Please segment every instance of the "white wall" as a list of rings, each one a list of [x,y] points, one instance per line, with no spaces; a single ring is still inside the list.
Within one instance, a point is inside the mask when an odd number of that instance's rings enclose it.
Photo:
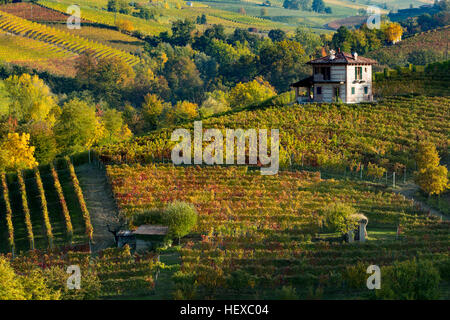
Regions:
[[[369,101],[372,94],[372,65],[347,65],[347,87],[348,97],[346,101],[348,103],[356,103],[364,101]],[[355,81],[355,67],[362,67],[363,72],[362,79],[364,82],[360,83]],[[364,87],[368,86],[368,93],[364,95]],[[352,94],[352,87],[356,88],[355,89],[355,94]]]

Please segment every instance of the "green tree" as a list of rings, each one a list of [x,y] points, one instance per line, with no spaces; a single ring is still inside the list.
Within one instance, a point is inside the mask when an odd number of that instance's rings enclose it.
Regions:
[[[309,55],[313,55],[318,49],[322,48],[324,44],[320,36],[316,34],[310,29],[305,28],[305,27],[300,26],[296,28],[295,36],[295,40],[300,43],[305,51],[305,54],[309,56]]]
[[[118,57],[105,57],[97,60],[91,52],[85,52],[78,57],[76,61],[76,79],[84,86],[94,92],[98,100],[99,99],[103,98],[111,105],[118,105],[121,98],[121,93],[132,85],[136,75],[132,67],[127,64],[124,60]]]
[[[149,130],[153,130],[157,128],[159,119],[163,111],[164,107],[164,102],[159,99],[157,95],[153,94],[147,94],[144,99],[141,110],[146,126]]]
[[[286,39],[286,34],[283,30],[279,29],[273,29],[269,31],[268,35],[270,39],[274,42],[282,41]]]
[[[124,121],[123,117],[122,112],[118,111],[115,109],[106,109],[102,114],[101,120],[105,129],[108,140],[107,142],[109,143],[121,141],[128,139],[131,135],[131,133]]]
[[[67,102],[63,105],[62,112],[54,128],[58,144],[64,151],[65,154],[68,154],[85,150],[89,148],[103,136],[103,129],[97,118],[95,108],[87,103],[78,99],[74,99]]]
[[[36,122],[22,127],[21,131],[30,133],[30,144],[35,147],[35,153],[34,153],[36,160],[39,164],[48,164],[55,158],[58,153],[58,148],[55,136],[53,130],[48,123],[44,122]]]
[[[327,229],[331,232],[338,232],[343,234],[348,232],[356,228],[357,224],[357,219],[355,218],[357,215],[356,209],[349,205],[342,203],[332,203],[325,208],[323,213],[325,225]]]
[[[194,228],[197,223],[198,218],[198,214],[194,206],[190,204],[183,202],[176,201],[168,205],[164,211],[162,215],[162,223],[169,227],[169,232],[170,236],[178,238],[180,244],[180,238],[186,235]]]
[[[305,63],[308,58],[301,44],[295,41],[286,40],[274,43],[267,43],[263,45],[259,52],[260,58],[260,69],[259,74],[264,76],[277,90],[281,91],[288,90],[290,84],[299,78],[310,73]]]
[[[312,5],[312,10],[316,12],[321,13],[325,12],[325,4],[323,0],[313,0]]]
[[[173,45],[180,46],[184,46],[192,42],[192,34],[195,29],[195,25],[192,20],[188,19],[184,19],[186,20],[178,20],[172,23],[172,28],[171,26],[172,34],[170,40]]]

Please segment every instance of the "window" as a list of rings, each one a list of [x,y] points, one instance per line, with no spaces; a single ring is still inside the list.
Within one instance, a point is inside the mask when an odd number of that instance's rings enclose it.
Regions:
[[[351,89],[351,93],[354,94],[355,94],[355,87],[352,87]]]
[[[368,94],[368,88],[366,85],[364,88],[364,94]]]
[[[330,67],[315,67],[314,69],[314,73],[315,75],[319,75],[322,74],[323,78],[323,80],[330,80],[331,78],[331,74]]]
[[[331,68],[329,67],[323,67],[322,69],[322,73],[325,81],[326,80],[330,80],[331,78],[331,70],[330,72]]]
[[[316,93],[317,95],[321,95],[322,93],[322,87],[317,87],[316,89]]]
[[[362,67],[355,67],[355,80],[362,80]]]

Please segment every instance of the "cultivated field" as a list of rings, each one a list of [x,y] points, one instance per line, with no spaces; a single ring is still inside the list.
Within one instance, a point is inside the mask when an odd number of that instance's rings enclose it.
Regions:
[[[411,202],[376,185],[322,179],[316,174],[301,172],[283,172],[276,176],[261,176],[259,172],[235,167],[176,167],[163,165],[109,166],[107,169],[119,207],[130,220],[141,210],[161,207],[174,200],[182,200],[194,204],[199,213],[199,221],[192,238],[184,240],[181,251],[181,272],[198,285],[183,288],[182,293],[191,298],[273,298],[280,287],[292,285],[302,297],[318,297],[331,298],[346,292],[347,297],[356,296],[364,289],[364,285],[349,287],[347,271],[357,262],[384,266],[418,256],[424,259],[431,259],[436,265],[448,255],[450,225],[428,217],[416,209]],[[329,204],[337,202],[350,204],[369,218],[368,232],[370,240],[365,244],[334,245],[315,241],[320,235],[322,228],[321,211]],[[397,227],[402,229],[401,240],[394,240]],[[357,277],[364,278],[365,268],[356,273]]]

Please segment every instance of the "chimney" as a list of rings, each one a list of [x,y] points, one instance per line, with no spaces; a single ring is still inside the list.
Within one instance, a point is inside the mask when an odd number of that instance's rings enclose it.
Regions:
[[[335,58],[335,50],[330,50],[330,58],[329,56],[330,60],[334,60]]]
[[[357,61],[358,55],[355,51],[353,54],[353,57],[356,62]]]

